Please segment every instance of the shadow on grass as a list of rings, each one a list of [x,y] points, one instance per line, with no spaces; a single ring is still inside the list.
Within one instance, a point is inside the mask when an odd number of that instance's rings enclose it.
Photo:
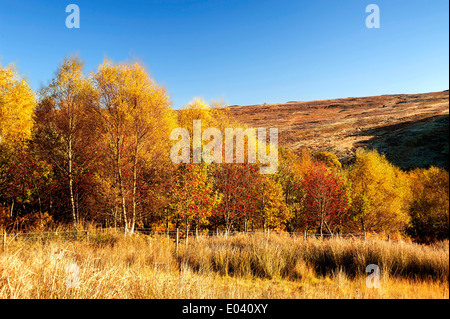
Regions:
[[[433,165],[442,168],[449,169],[449,115],[447,114],[427,118],[415,121],[411,121],[369,129],[362,131],[357,135],[372,136],[372,138],[366,141],[357,144],[356,147],[363,147],[371,149],[375,149],[380,153],[384,154],[389,161],[400,168],[407,170],[417,168],[427,168]]]

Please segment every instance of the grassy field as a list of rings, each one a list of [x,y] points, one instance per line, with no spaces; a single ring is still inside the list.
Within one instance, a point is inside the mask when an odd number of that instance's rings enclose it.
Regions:
[[[0,255],[0,298],[284,298],[449,298],[449,241],[427,246],[403,242],[390,242],[375,239],[361,240],[328,239],[330,240],[294,238],[285,235],[241,234],[227,238],[219,237],[191,239],[187,248],[182,242],[177,252],[172,240],[165,237],[149,237],[142,235],[124,236],[118,233],[92,233],[89,238],[69,239],[55,238],[47,240],[33,239],[20,239],[11,241]],[[365,268],[369,264],[377,264],[380,268],[380,288],[367,288]]]

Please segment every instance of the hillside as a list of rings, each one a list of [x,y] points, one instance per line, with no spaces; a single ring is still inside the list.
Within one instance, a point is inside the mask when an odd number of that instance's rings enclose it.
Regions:
[[[376,148],[379,152],[384,153],[391,162],[405,169],[435,165],[448,169],[449,119],[449,90],[444,91],[420,94],[409,94],[387,95],[299,102],[291,102],[276,104],[241,106],[230,106],[226,112],[235,119],[251,127],[277,127],[279,131],[279,144],[290,149],[297,150],[306,147],[314,151],[327,151],[335,153],[342,160],[346,160],[352,157],[358,147]]]

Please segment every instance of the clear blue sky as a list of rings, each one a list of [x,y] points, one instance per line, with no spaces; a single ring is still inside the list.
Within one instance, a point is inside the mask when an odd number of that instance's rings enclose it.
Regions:
[[[222,99],[231,105],[240,105],[399,93],[419,93],[449,89],[449,4],[447,0],[373,0],[307,1],[221,0],[87,1],[75,0],[61,1],[0,0],[0,60],[3,66],[13,62],[36,90],[47,84],[66,55],[78,53],[85,62],[86,72],[94,71],[106,56],[114,61],[140,60],[157,82],[166,87],[176,108],[186,104],[195,96],[202,97],[208,101]],[[366,6],[372,3],[379,5],[381,26],[378,30],[365,28]],[[80,6],[80,29],[67,29],[65,6],[72,2]]]

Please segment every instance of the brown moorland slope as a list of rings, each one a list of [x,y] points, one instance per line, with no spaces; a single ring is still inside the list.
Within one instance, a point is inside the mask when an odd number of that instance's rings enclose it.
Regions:
[[[303,148],[309,148],[312,152],[325,151],[331,152],[337,155],[339,159],[344,161],[351,158],[358,147],[374,148],[385,155],[391,162],[405,169],[420,167],[426,167],[433,165],[448,168],[449,120],[449,91],[418,94],[403,94],[348,98],[286,103],[243,106],[231,106],[226,109],[227,114],[240,122],[254,128],[261,127],[269,128],[274,127],[279,128],[279,145],[297,151]]]

